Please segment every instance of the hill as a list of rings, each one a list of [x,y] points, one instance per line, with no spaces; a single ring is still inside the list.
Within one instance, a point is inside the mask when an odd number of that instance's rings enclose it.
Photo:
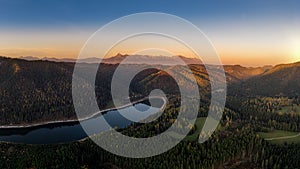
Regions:
[[[255,96],[259,95],[264,96],[274,96],[278,95],[289,96],[295,96],[300,95],[300,62],[295,63],[287,64],[282,64],[275,66],[261,74],[250,78],[244,81],[241,81],[231,85],[230,92],[231,94],[247,96]]]
[[[236,82],[242,80],[248,79],[255,76],[260,75],[266,72],[272,68],[272,66],[254,67],[256,68],[250,67],[245,67],[238,65],[225,65],[224,68],[225,72],[227,75],[227,79],[232,82],[232,81]]]
[[[72,94],[72,79],[74,63],[45,61],[40,60],[34,61],[30,61],[19,59],[15,59],[0,57],[0,125],[11,124],[18,124],[38,122],[54,120],[72,119],[77,118],[73,107]],[[132,88],[131,93],[135,93],[139,95],[145,95],[152,90],[156,88],[160,88],[168,94],[176,93],[176,83],[174,83],[174,79],[167,74],[165,74],[158,70],[152,70],[150,65],[137,64],[133,65],[127,65],[127,72],[142,67],[147,69],[136,76],[131,84]],[[98,71],[95,84],[95,91],[100,109],[105,107],[111,99],[110,92],[110,86],[112,77],[115,70],[119,64],[102,64]],[[80,68],[85,72],[81,75],[76,75],[76,78],[84,82],[85,86],[92,85],[88,82],[86,74],[90,74],[92,64],[80,63]],[[196,67],[194,72],[198,71],[199,76],[197,77],[202,93],[206,94],[208,90],[208,80],[204,74],[200,76],[202,69],[196,70]],[[186,71],[179,72],[181,66],[160,65],[167,69],[172,69],[175,75],[185,74]],[[188,82],[182,81],[184,86],[189,87]]]
[[[72,95],[72,78],[74,66],[74,62],[58,62],[38,60],[34,61],[30,61],[19,59],[15,59],[0,57],[0,125],[15,123],[15,124],[30,123],[40,121],[46,121],[60,119],[69,119],[76,118],[73,106]],[[229,95],[245,96],[245,97],[261,95],[273,96],[280,95],[294,96],[300,94],[300,63],[279,65],[272,67],[247,68],[237,65],[224,65]],[[130,93],[140,97],[148,95],[150,91],[157,88],[162,89],[165,93],[174,95],[179,94],[178,85],[171,76],[162,70],[153,69],[147,64],[125,64],[125,72],[129,72],[136,69],[145,68],[145,70],[136,75],[131,83]],[[210,96],[210,80],[204,65],[200,64],[190,64],[189,67],[193,74],[181,65],[160,65],[161,68],[167,69],[175,76],[181,78],[180,84],[192,92],[195,90],[190,87],[190,82],[194,77],[197,82],[202,101],[208,101]],[[116,64],[101,64],[96,77],[95,86],[95,91],[99,107],[104,109],[111,100],[110,89],[111,91],[111,80],[115,70],[120,65]],[[86,86],[92,85],[86,80],[86,75],[90,73],[92,64],[80,63],[80,67],[85,73],[75,77],[85,82]],[[214,74],[220,74],[220,66],[213,65],[208,65]]]
[[[8,124],[12,123],[17,124],[46,121],[55,120],[72,119],[76,118],[72,100],[72,78],[74,66],[74,63],[62,63],[46,61],[29,61],[18,59],[13,59],[0,57],[0,125]],[[103,86],[97,86],[97,91],[102,94],[97,96],[99,107],[102,108],[108,103],[107,94],[110,91],[101,87]],[[77,76],[76,78],[85,82],[86,82],[86,86],[89,85],[84,76]],[[89,70],[89,64],[82,64],[82,69]]]

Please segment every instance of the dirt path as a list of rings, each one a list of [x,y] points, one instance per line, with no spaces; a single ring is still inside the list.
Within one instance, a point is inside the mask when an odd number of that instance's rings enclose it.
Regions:
[[[294,138],[300,136],[300,133],[298,133],[298,134],[290,136],[278,137],[272,138],[270,138],[264,139],[268,141],[275,140],[288,139]]]

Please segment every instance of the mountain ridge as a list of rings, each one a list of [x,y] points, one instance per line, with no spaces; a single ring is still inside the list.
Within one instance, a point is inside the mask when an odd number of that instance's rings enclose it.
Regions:
[[[92,57],[80,59],[65,58],[61,58],[45,57],[41,58],[30,56],[23,56],[19,57],[19,59],[30,60],[28,61],[39,60],[44,60],[58,62],[68,62],[89,63],[99,63],[101,60],[101,63],[112,64],[120,64],[123,60],[127,59],[127,64],[149,64],[153,65],[157,64],[164,65],[170,65],[183,64],[182,61],[186,64],[201,64],[203,63],[199,60],[201,59],[194,58],[190,58],[179,55],[180,56],[165,56],[159,55],[161,56],[141,55],[134,55],[122,54],[118,53],[117,55],[111,57],[103,58]]]
[[[296,62],[294,63],[284,64],[280,64],[275,66],[261,74],[251,77],[246,80],[237,82],[237,83],[230,86],[229,90],[231,94],[238,95],[249,96],[247,97],[254,96],[296,96],[300,95],[300,62]]]
[[[41,60],[33,61],[18,59],[0,57],[0,108],[0,123],[7,124],[11,121],[18,123],[29,122],[35,120],[39,120],[67,119],[75,117],[72,102],[72,83],[73,71],[75,63],[46,61]],[[246,68],[238,65],[228,66],[224,66],[228,88],[228,94],[237,96],[242,95],[248,97],[260,95],[265,96],[276,96],[278,95],[291,96],[300,94],[300,67],[298,61],[296,63],[272,67],[254,68]],[[147,68],[144,72],[140,72],[132,81],[132,89],[134,93],[138,93],[146,94],[152,90],[158,88],[172,94],[178,92],[176,82],[166,73],[158,69],[154,69],[149,65],[138,64],[134,65],[124,64],[125,68],[124,73],[141,68]],[[111,79],[116,68],[121,65],[113,64],[102,64],[99,68],[95,84],[96,95],[99,102],[99,107],[104,107],[110,98],[109,93],[111,86]],[[210,80],[204,65],[190,64],[189,68],[193,74],[198,85],[201,98],[209,98],[210,88]],[[183,79],[180,83],[186,88],[190,88],[189,81],[193,79],[191,74],[185,66],[181,65],[166,66],[161,64],[159,67],[166,68],[175,75]],[[89,71],[89,66],[95,66],[90,64],[81,63],[80,68],[85,72],[80,76],[75,77],[82,81],[86,81],[86,75],[91,73]],[[210,70],[216,74],[220,73],[220,66],[210,66]],[[36,119],[32,119],[27,113],[35,115]],[[21,116],[18,122],[13,118]],[[88,81],[85,86],[89,86]],[[62,115],[58,112],[64,112]]]

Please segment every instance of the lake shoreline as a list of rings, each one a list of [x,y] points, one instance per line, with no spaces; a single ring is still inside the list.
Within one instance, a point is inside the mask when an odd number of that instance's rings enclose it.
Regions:
[[[134,101],[128,104],[126,104],[122,106],[111,108],[106,108],[108,109],[101,110],[86,117],[79,119],[60,120],[50,121],[36,123],[25,125],[4,125],[0,126],[0,129],[11,129],[28,128],[42,126],[47,125],[63,123],[74,123],[87,120],[95,117],[105,112],[111,111],[119,109],[128,107],[138,103],[149,99],[149,97],[146,98],[140,99],[136,101]],[[163,97],[158,97],[158,96],[156,97],[150,97],[153,98],[158,98],[163,100],[164,102],[164,104],[163,108],[166,104],[167,102],[167,99]]]

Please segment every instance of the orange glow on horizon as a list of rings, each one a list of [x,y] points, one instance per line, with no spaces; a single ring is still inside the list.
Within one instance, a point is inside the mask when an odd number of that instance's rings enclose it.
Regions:
[[[295,50],[291,56],[288,52],[285,54],[280,53],[276,55],[261,54],[257,54],[253,55],[254,54],[248,51],[231,52],[219,50],[218,53],[221,60],[224,65],[233,65],[237,64],[247,66],[255,66],[274,65],[284,63],[289,63],[296,62],[300,61],[300,54],[299,50]],[[11,48],[1,49],[0,47],[0,56],[5,56],[9,57],[18,58],[22,56],[31,56],[41,58],[45,57],[52,58],[50,57],[59,58],[77,58],[81,48],[73,48],[69,49],[61,48]],[[133,48],[129,49],[115,49],[105,56],[110,57],[117,55],[118,53],[125,54],[134,54],[138,51]],[[178,55],[189,57],[197,57],[190,52],[182,51],[184,52],[176,51],[171,54]],[[172,56],[163,54],[165,53],[160,53],[156,51],[152,52],[146,51],[148,52],[140,53],[139,54],[155,56]]]
[[[225,35],[222,38],[221,35],[212,36],[212,41],[223,64],[229,65],[238,64],[245,66],[255,66],[274,65],[284,63],[288,63],[300,61],[300,37],[293,32],[291,32],[290,39],[281,41],[280,39],[272,43],[268,43],[268,40],[258,39],[256,42],[254,38],[248,40],[244,37],[238,38],[239,35],[233,39]],[[14,57],[29,56],[37,57],[41,58],[45,57],[66,58],[77,58],[87,39],[90,37],[94,30],[90,31],[83,31],[74,30],[70,31],[34,32],[26,32],[0,31],[0,35],[1,39],[0,44],[0,56]],[[153,39],[149,38],[145,39],[141,38],[132,39],[120,44],[110,50],[106,57],[114,56],[118,53],[125,54],[133,54],[144,49],[152,48],[151,46],[165,50],[175,55],[181,55],[187,57],[197,57],[188,48],[177,42],[172,42],[167,39]],[[164,55],[164,53],[154,52],[147,52],[143,54],[156,55]],[[86,57],[96,57],[91,55]],[[103,38],[109,38],[109,34],[108,37]],[[274,41],[274,39],[269,40]]]

